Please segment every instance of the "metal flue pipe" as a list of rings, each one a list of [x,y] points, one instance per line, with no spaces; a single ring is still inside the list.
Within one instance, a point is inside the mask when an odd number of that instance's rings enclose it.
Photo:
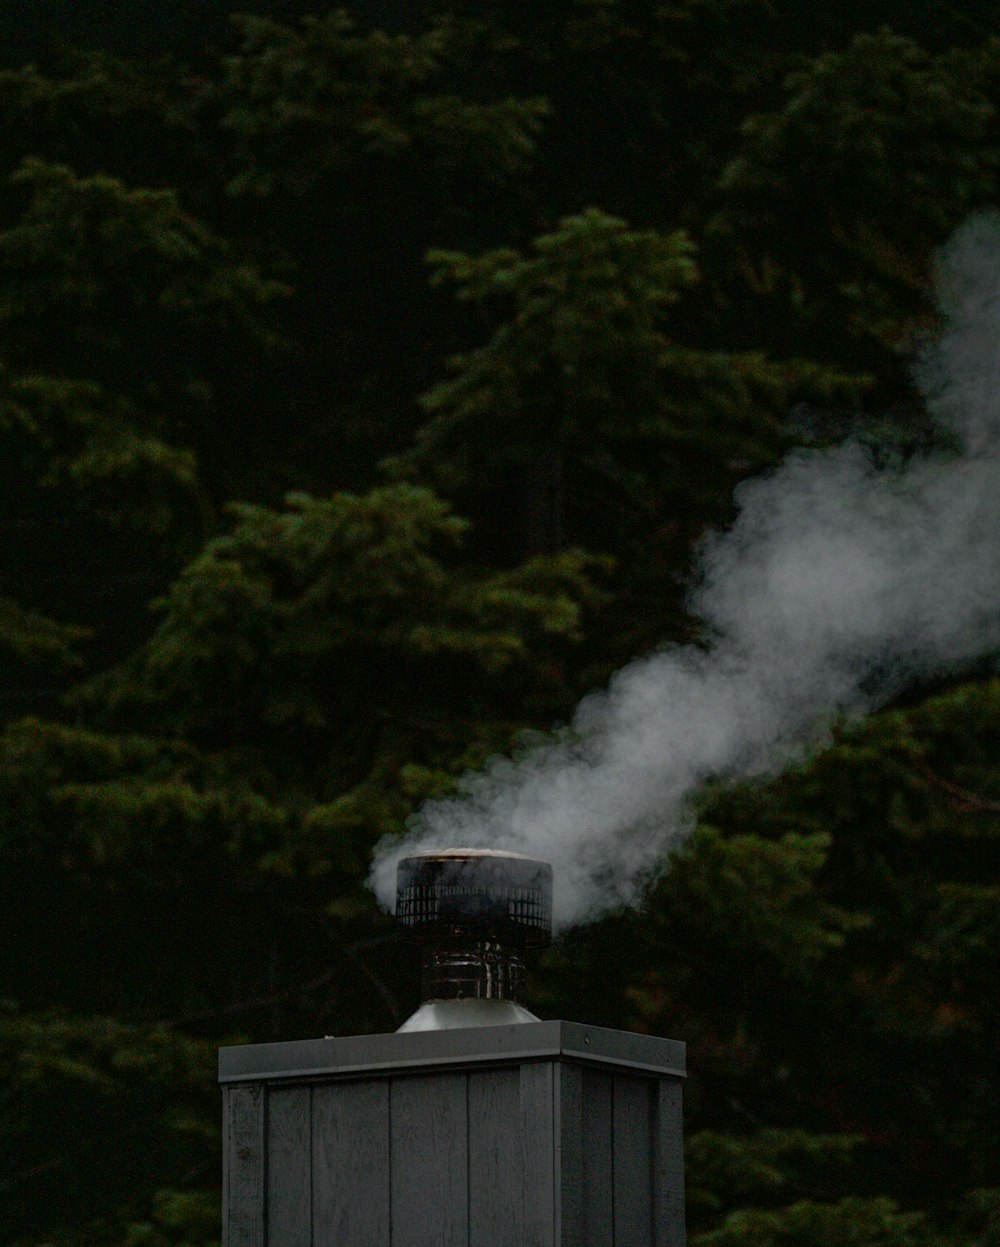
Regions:
[[[400,861],[397,872],[397,921],[423,949],[422,1006],[399,1030],[410,1031],[538,1021],[522,1004],[526,949],[546,945],[551,938],[552,870],[549,864],[514,853],[482,849],[456,848],[415,854]]]

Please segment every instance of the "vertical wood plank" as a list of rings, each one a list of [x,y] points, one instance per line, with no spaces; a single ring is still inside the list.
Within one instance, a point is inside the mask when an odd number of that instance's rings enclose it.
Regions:
[[[612,1074],[585,1069],[582,1080],[582,1105],[581,1142],[583,1158],[583,1181],[584,1233],[582,1240],[586,1247],[608,1247],[617,1241],[624,1247],[634,1247],[627,1239],[616,1240],[614,1236],[614,1216],[613,1087]]]
[[[312,1103],[312,1149],[313,1161],[312,1218],[314,1247],[390,1247],[390,1226],[389,1081],[381,1079],[364,1082],[334,1083],[314,1087]],[[276,1241],[272,1247],[284,1247]]]
[[[583,1159],[581,1147],[582,1123],[582,1071],[579,1067],[560,1060],[554,1067],[555,1139],[555,1177],[557,1226],[556,1247],[583,1247]]]
[[[510,1069],[474,1071],[469,1074],[469,1243],[474,1247],[553,1247],[554,1224],[552,1062],[537,1062]]]
[[[268,1093],[267,1238],[269,1247],[312,1247],[311,1135],[311,1087],[304,1086],[272,1088]]]
[[[653,1109],[652,1100],[655,1084],[651,1079],[625,1075],[615,1075],[613,1088],[614,1162],[614,1243],[634,1247],[653,1247]]]
[[[222,1247],[228,1247],[229,1231],[230,1185],[230,1144],[231,1088],[222,1087],[222,1112],[221,1133],[222,1155],[221,1232]]]
[[[520,1134],[522,1155],[524,1214],[524,1247],[556,1247],[555,1176],[553,1154],[555,1142],[554,1122],[554,1067],[551,1061],[521,1064],[519,1071],[521,1102]]]
[[[468,1164],[468,1076],[463,1073],[402,1077],[393,1080],[391,1094],[392,1247],[469,1247]]]
[[[658,1080],[657,1109],[655,1120],[654,1157],[655,1219],[655,1247],[686,1247],[682,1101],[682,1088],[680,1082],[666,1078]]]
[[[473,1071],[468,1075],[469,1183],[469,1241],[473,1244],[488,1244],[492,1247],[525,1247],[525,1223],[524,1158],[521,1145],[521,1087],[519,1069]]]
[[[226,1186],[225,1247],[264,1247],[264,1176],[265,1168],[264,1145],[265,1090],[262,1082],[235,1086],[227,1091],[226,1160],[227,1177]]]

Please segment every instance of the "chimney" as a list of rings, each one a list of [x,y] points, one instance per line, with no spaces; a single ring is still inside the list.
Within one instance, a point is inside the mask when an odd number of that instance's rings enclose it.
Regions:
[[[462,848],[416,855],[399,863],[398,918],[406,933],[423,946],[423,1004],[396,1033],[224,1048],[219,1053],[224,1106],[223,1247],[684,1247],[681,1089],[686,1063],[683,1043],[564,1021],[539,1021],[522,1004],[525,951],[548,942],[551,924],[551,867],[515,854]]]

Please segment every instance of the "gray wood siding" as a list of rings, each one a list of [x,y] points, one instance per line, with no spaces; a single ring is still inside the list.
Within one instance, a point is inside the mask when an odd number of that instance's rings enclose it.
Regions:
[[[264,1174],[265,1170],[264,1123],[266,1092],[262,1082],[233,1087],[228,1091],[227,1118],[225,1135],[226,1167],[227,1178],[224,1193],[224,1223],[227,1247],[264,1247]]]
[[[568,1063],[559,1063],[554,1070],[555,1152],[555,1179],[557,1206],[556,1243],[559,1247],[584,1247],[584,1165],[581,1145],[583,1102],[582,1086],[583,1072],[579,1066]]]
[[[658,1079],[654,1159],[655,1171],[655,1247],[686,1247],[685,1221],[684,1164],[682,1122],[682,1091],[680,1083],[675,1080]]]
[[[280,1087],[270,1090],[267,1103],[268,1143],[267,1166],[267,1247],[312,1247],[312,1088],[307,1085],[298,1087]]]
[[[520,1134],[523,1169],[521,1196],[524,1207],[524,1228],[523,1247],[559,1247],[555,1235],[556,1209],[554,1147],[554,1101],[555,1065],[550,1061],[523,1064],[518,1068],[521,1096]]]
[[[482,1072],[468,1083],[469,1186],[469,1241],[494,1244],[498,1247],[523,1247],[526,1242],[524,1185],[525,1159],[521,1146],[521,1081],[518,1069],[502,1069]]]
[[[619,1247],[653,1247],[653,1111],[652,1098],[655,1088],[654,1080],[624,1075],[614,1075],[612,1100],[613,1140],[614,1244]]]
[[[391,1173],[392,1247],[469,1247],[469,1219],[468,1076],[462,1072],[394,1079],[391,1092]]]
[[[608,1247],[614,1243],[614,1219],[612,1101],[612,1075],[584,1069],[582,1080],[582,1111],[581,1136],[578,1145],[582,1148],[583,1166],[582,1196],[583,1202],[583,1230],[582,1243],[587,1247]]]
[[[561,1247],[660,1247],[655,1236],[656,1132],[658,1128],[658,1080],[654,1078],[614,1074],[596,1069],[561,1069],[559,1083],[562,1089],[561,1117],[565,1137],[562,1171],[562,1238],[557,1240]],[[676,1235],[678,1209],[683,1226],[683,1194],[679,1203],[664,1201],[663,1225],[673,1216],[671,1233]],[[674,1240],[664,1239],[664,1244],[674,1247]],[[678,1121],[672,1120],[672,1128],[677,1129]]]
[[[314,1247],[390,1247],[390,1218],[389,1083],[385,1079],[369,1082],[337,1083],[316,1086],[313,1090],[312,1139],[313,1173],[312,1206]],[[276,1240],[270,1247],[285,1247]]]
[[[536,1063],[517,1068],[483,1071],[468,1079],[469,1179],[469,1243],[501,1247],[553,1247],[552,1093],[552,1063]]]

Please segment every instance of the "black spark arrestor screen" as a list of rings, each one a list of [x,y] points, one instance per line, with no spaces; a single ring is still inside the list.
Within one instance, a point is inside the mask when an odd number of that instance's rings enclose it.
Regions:
[[[548,943],[551,933],[552,911],[552,869],[550,864],[511,853],[471,849],[453,849],[435,853],[423,853],[401,860],[397,876],[397,921],[414,939],[431,941],[446,936],[466,935],[475,939],[499,938],[521,946],[540,946]]]

